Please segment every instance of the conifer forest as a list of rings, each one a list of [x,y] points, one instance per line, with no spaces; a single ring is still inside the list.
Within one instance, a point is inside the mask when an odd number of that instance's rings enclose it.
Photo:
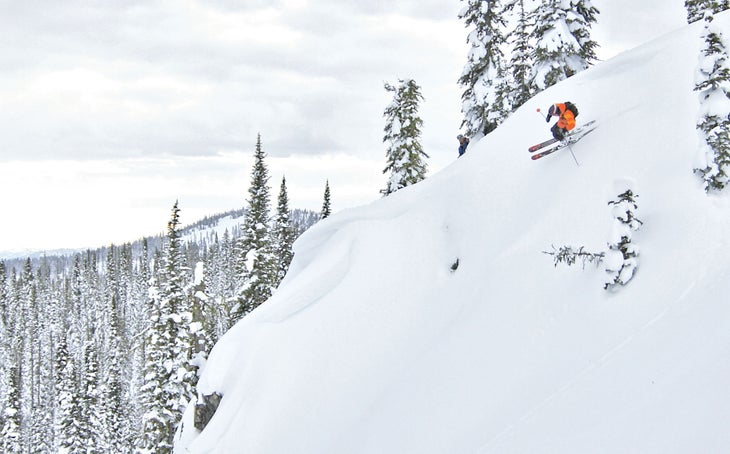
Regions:
[[[70,255],[8,260],[0,263],[0,395],[1,452],[169,452],[177,425],[188,401],[194,397],[198,369],[204,365],[209,350],[237,319],[246,315],[279,284],[292,257],[291,244],[295,238],[320,218],[319,213],[289,209],[285,185],[282,181],[277,214],[265,225],[258,225],[260,237],[245,233],[252,213],[247,209],[217,215],[182,229],[179,209],[176,202],[165,234],[118,246],[111,246]],[[220,234],[214,227],[221,218],[243,219],[240,225]]]

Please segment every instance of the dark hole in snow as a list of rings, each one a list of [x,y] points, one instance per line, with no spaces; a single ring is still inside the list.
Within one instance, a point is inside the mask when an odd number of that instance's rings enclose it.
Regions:
[[[195,407],[194,424],[195,428],[201,431],[205,428],[215,413],[219,405],[222,398],[221,394],[215,392],[212,394],[202,396],[203,403],[197,403]]]
[[[459,259],[457,258],[455,262],[452,264],[450,268],[452,272],[457,270],[459,266]]]

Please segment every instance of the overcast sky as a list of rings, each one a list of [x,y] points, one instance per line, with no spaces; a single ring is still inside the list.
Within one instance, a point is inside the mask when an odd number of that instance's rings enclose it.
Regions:
[[[206,215],[245,206],[256,135],[260,132],[270,168],[273,199],[285,174],[292,207],[320,210],[326,178],[330,181],[334,211],[376,200],[384,183],[383,111],[390,99],[382,84],[412,77],[422,88],[423,143],[432,173],[455,159],[460,121],[460,88],[456,83],[465,62],[467,31],[456,16],[464,3],[454,0],[266,0],[158,1],[0,0],[0,217],[0,250],[31,248],[92,247],[124,242],[164,231],[174,200],[179,199],[182,223],[191,223]],[[685,13],[682,0],[593,0],[601,14],[593,32],[603,59],[684,25]]]

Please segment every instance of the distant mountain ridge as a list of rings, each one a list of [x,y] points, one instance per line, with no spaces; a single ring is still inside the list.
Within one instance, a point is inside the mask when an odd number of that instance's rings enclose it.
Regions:
[[[213,239],[215,235],[222,236],[226,229],[232,237],[238,237],[237,233],[239,225],[243,223],[246,209],[240,208],[216,214],[209,215],[182,228],[181,233],[186,242],[204,239]],[[45,258],[55,258],[70,257],[76,254],[90,250],[105,249],[108,245],[76,249],[70,248],[43,250],[24,249],[0,251],[0,260],[4,260],[9,267],[13,267],[29,258],[33,261]],[[290,213],[290,220],[298,236],[319,220],[320,214],[311,210],[293,209]],[[154,248],[158,247],[164,237],[164,226],[160,226],[160,233],[148,236],[129,242],[134,250],[138,250],[145,239],[149,246]]]

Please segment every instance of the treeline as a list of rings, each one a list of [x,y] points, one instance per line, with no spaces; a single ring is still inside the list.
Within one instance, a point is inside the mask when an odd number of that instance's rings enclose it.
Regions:
[[[492,132],[508,117],[534,95],[590,67],[597,59],[596,51],[599,45],[591,36],[591,27],[597,22],[599,12],[589,0],[547,0],[539,2],[524,0],[462,0],[463,6],[458,16],[468,29],[467,40],[468,47],[467,60],[457,83],[464,89],[461,96],[461,110],[464,116],[461,125],[468,137],[479,138]],[[428,155],[424,151],[420,139],[423,122],[418,113],[420,103],[425,100],[420,87],[413,79],[403,78],[395,84],[385,83],[385,89],[394,95],[384,112],[386,121],[383,140],[387,145],[386,157],[387,163],[383,173],[388,174],[387,186],[380,191],[384,196],[421,181],[426,177]]]
[[[301,233],[322,217],[320,213],[289,209],[286,183],[283,179],[274,215],[269,214],[268,172],[258,138],[255,162],[246,210],[212,217],[182,230],[178,202],[174,204],[165,235],[127,244],[69,255],[0,263],[0,450],[5,453],[65,452],[162,453],[171,451],[174,434],[187,402],[194,398],[198,372],[215,342],[236,322],[268,298],[284,276],[292,257],[291,244]],[[242,222],[220,234],[214,227],[224,217],[242,215]]]

